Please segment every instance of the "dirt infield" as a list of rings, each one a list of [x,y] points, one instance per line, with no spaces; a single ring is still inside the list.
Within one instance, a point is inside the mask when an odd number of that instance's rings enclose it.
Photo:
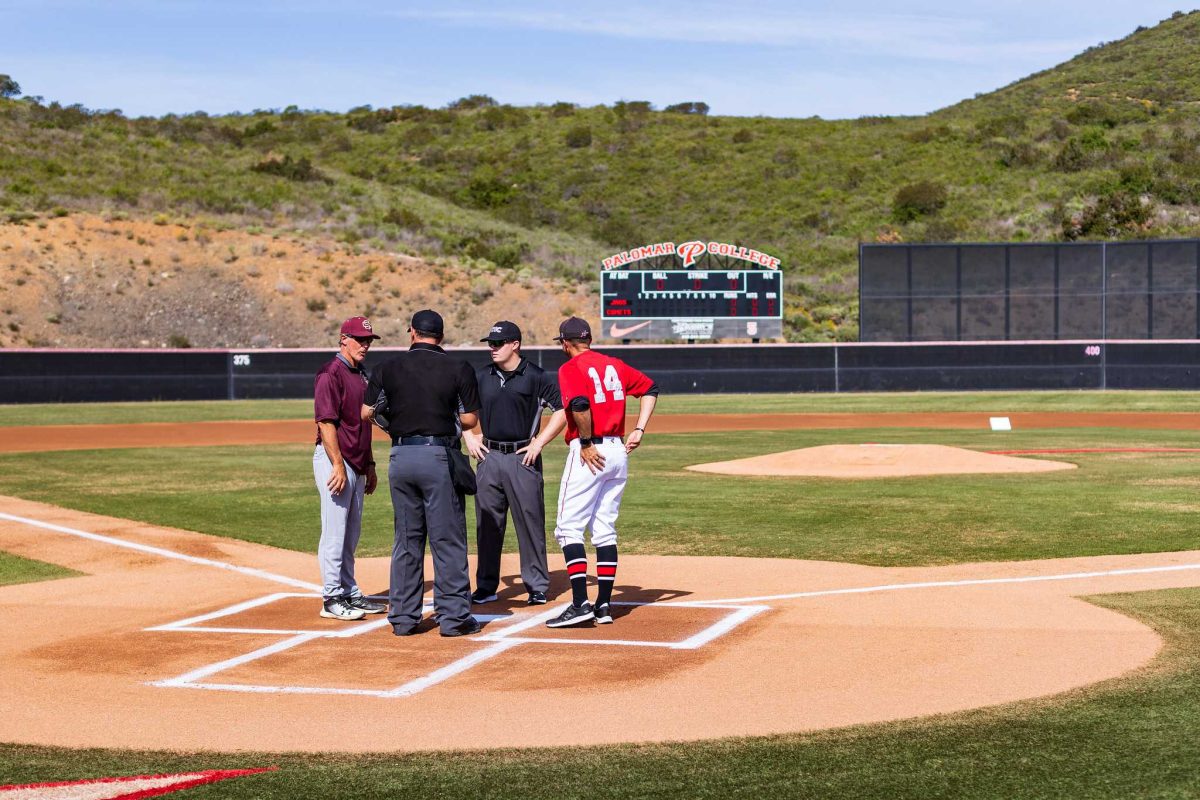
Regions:
[[[619,611],[613,626],[564,632],[542,626],[569,595],[564,573],[554,574],[551,605],[529,610],[513,585],[488,609],[482,636],[443,640],[434,631],[398,640],[379,617],[352,624],[319,619],[315,560],[311,555],[81,513],[3,496],[0,501],[0,549],[89,573],[45,585],[54,593],[54,613],[47,613],[46,588],[0,587],[0,705],[0,741],[56,745],[221,750],[378,751],[675,740],[804,731],[960,710],[1052,694],[1121,674],[1147,663],[1161,646],[1157,634],[1134,620],[1077,599],[1085,594],[1200,585],[1200,552],[904,569],[775,559],[640,557],[623,559],[615,595]],[[387,559],[365,559],[358,570],[365,587],[386,586]],[[505,557],[504,575],[516,574],[516,562]]]
[[[315,441],[313,422],[304,420],[147,423],[128,425],[64,425],[4,427],[0,443],[0,452],[20,452],[141,447],[272,444]],[[650,433],[706,432],[711,431],[914,427],[988,430],[989,412],[925,412],[915,413],[853,414],[660,414],[654,418]],[[1200,414],[1119,412],[1102,413],[1032,412],[1007,414],[1014,428],[1114,427],[1148,429],[1200,430]],[[636,416],[628,418],[627,430],[635,425]]]
[[[1019,473],[1057,471],[1078,468],[1074,464],[1056,461],[1014,457],[940,445],[886,444],[859,444],[818,446],[727,461],[706,463],[688,466],[688,470],[715,474],[786,477],[809,476],[854,479],[959,474]]]

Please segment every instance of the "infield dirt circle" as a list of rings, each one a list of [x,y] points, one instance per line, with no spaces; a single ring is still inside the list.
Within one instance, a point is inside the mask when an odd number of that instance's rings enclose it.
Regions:
[[[1134,620],[1079,599],[1082,595],[1200,585],[1200,551],[925,568],[888,568],[783,559],[625,557],[617,579],[615,625],[577,630],[549,630],[541,623],[569,597],[564,574],[556,571],[549,606],[526,608],[520,586],[506,586],[499,602],[480,607],[486,626],[481,636],[443,639],[434,631],[397,639],[381,616],[348,624],[320,619],[315,559],[310,555],[0,497],[0,549],[87,573],[44,585],[1,587],[0,741],[56,745],[221,750],[377,751],[677,740],[804,731],[948,712],[1048,695],[1126,673],[1150,662],[1162,643],[1156,633]],[[387,559],[365,559],[359,563],[360,583],[379,592],[387,586]],[[504,575],[517,574],[516,559],[505,558]]]

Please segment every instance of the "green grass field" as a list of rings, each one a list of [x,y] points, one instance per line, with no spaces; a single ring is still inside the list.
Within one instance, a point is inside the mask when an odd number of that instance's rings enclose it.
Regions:
[[[1151,624],[1168,642],[1160,658],[1136,673],[1060,696],[966,713],[805,735],[563,750],[484,750],[464,737],[462,752],[432,755],[334,757],[257,754],[218,755],[59,749],[0,744],[0,784],[242,766],[279,765],[281,771],[191,790],[196,797],[419,796],[496,797],[708,797],[1051,798],[1198,797],[1200,781],[1191,767],[1200,720],[1200,590],[1175,590],[1093,598]],[[1200,432],[1110,429],[988,431],[873,429],[652,435],[634,457],[621,517],[622,552],[824,559],[881,565],[915,565],[1196,549],[1200,453],[1111,453],[1062,455],[1079,469],[1039,475],[961,476],[853,481],[725,477],[684,472],[684,465],[833,443],[934,443],[978,449],[1109,447],[1200,447]],[[213,447],[0,455],[0,494],[312,552],[319,532],[308,444],[252,448]],[[1047,393],[1043,395],[883,395],[752,398],[768,403],[811,402],[821,410],[928,410],[1013,408],[1194,410],[1199,396],[1192,393]],[[390,548],[390,504],[383,492],[369,499],[361,554],[384,555]],[[169,404],[148,413],[195,419],[259,411],[256,406],[227,411],[197,404]],[[683,398],[674,409],[728,411],[739,397]],[[554,505],[563,447],[547,448],[547,504]],[[96,420],[130,409],[95,406]]]
[[[62,577],[67,577],[83,574],[76,571],[51,564],[21,557],[0,551],[0,586],[44,581]]]
[[[1047,391],[1039,392],[923,392],[901,393],[663,395],[655,414],[698,413],[873,413],[931,411],[1025,412],[1042,411],[1098,412],[1103,411],[1200,412],[1200,392],[1184,391]],[[311,414],[311,400],[241,400],[218,402],[184,401],[150,403],[0,404],[0,426],[258,420],[305,419]]]

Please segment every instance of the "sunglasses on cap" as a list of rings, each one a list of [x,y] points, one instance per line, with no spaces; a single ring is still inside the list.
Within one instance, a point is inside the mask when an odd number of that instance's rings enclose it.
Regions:
[[[511,342],[517,340],[488,340],[486,343],[489,348],[498,349]]]

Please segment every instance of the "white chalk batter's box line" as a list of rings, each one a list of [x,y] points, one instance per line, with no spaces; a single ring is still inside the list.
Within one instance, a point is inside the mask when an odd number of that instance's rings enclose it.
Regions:
[[[567,605],[555,606],[491,633],[466,639],[466,643],[489,643],[485,647],[425,675],[388,690],[377,690],[328,687],[237,684],[215,683],[206,679],[223,672],[320,639],[346,639],[388,626],[387,618],[355,624],[341,630],[302,630],[207,626],[199,624],[264,606],[285,598],[320,598],[321,594],[281,592],[267,595],[204,614],[145,629],[158,632],[226,633],[288,636],[281,641],[232,658],[204,666],[174,678],[149,683],[155,687],[201,689],[253,693],[337,694],[391,698],[411,696],[468,670],[519,645],[544,644],[663,648],[684,650],[699,649],[770,607],[762,605],[737,605],[718,602],[692,601],[664,603],[614,601],[612,605],[718,609],[732,612],[688,638],[675,642],[516,636],[558,615]],[[520,615],[475,615],[476,620],[488,622],[510,619]],[[432,604],[426,603],[423,613],[432,612]]]

